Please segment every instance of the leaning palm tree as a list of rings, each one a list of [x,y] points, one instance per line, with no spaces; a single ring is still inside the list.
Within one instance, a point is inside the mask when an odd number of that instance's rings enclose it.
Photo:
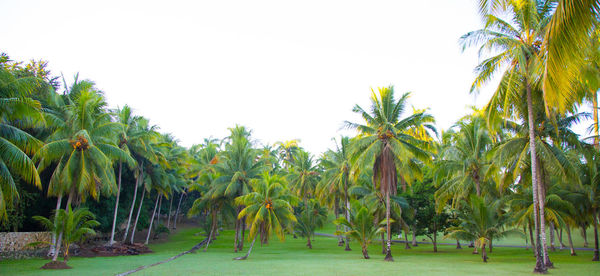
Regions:
[[[418,139],[408,133],[412,129],[434,122],[433,117],[425,113],[415,113],[403,119],[399,119],[405,109],[409,93],[404,94],[396,100],[392,86],[385,88],[379,88],[378,93],[372,90],[370,112],[357,105],[352,109],[365,120],[365,124],[346,122],[347,127],[359,130],[359,135],[354,143],[350,154],[355,162],[355,169],[359,170],[365,167],[372,166],[373,172],[373,185],[380,190],[382,195],[386,198],[387,240],[387,246],[386,261],[394,261],[391,252],[390,205],[390,196],[397,194],[397,182],[399,177],[402,181],[409,181],[408,175],[398,175],[398,171],[403,171],[406,167],[416,168],[416,166],[407,166],[414,162],[414,158],[427,161],[430,157],[428,152],[422,149],[426,147],[427,142]]]
[[[365,259],[369,259],[368,250],[368,246],[377,235],[385,231],[385,228],[374,225],[374,215],[370,208],[360,204],[360,202],[356,200],[352,202],[352,210],[350,220],[347,220],[343,217],[338,218],[334,223],[344,225],[350,230],[343,234],[350,236],[358,241],[361,246],[363,256]],[[383,224],[387,221],[383,221],[379,225]]]
[[[285,181],[283,177],[276,175],[271,175],[267,172],[263,172],[260,179],[252,181],[251,185],[253,192],[247,194],[236,198],[235,201],[237,205],[246,206],[238,213],[238,219],[246,218],[246,221],[250,228],[248,239],[252,241],[246,256],[235,258],[235,260],[243,260],[247,259],[259,234],[261,234],[266,241],[274,232],[282,242],[285,238],[285,229],[291,231],[292,223],[296,222],[297,220],[293,213],[292,205],[296,204],[298,200],[290,192],[284,185]]]

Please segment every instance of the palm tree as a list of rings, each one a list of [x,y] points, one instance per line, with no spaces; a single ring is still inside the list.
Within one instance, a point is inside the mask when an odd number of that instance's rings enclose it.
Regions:
[[[296,232],[299,236],[307,238],[307,248],[312,249],[311,239],[314,235],[315,229],[323,227],[327,219],[327,209],[321,206],[314,198],[306,202],[307,204],[302,203],[300,214],[296,215],[297,219],[297,223],[294,227]]]
[[[151,149],[149,145],[150,142],[157,133],[153,131],[148,131],[139,126],[145,124],[145,119],[140,116],[134,116],[130,107],[126,105],[121,109],[115,110],[116,119],[122,126],[122,130],[119,134],[119,140],[118,144],[120,148],[129,153],[134,157],[137,156],[156,162],[156,157]],[[118,176],[117,181],[117,196],[115,202],[115,208],[111,233],[111,237],[109,241],[109,245],[115,244],[114,238],[120,194],[121,186],[122,162],[119,162]]]
[[[256,150],[252,148],[252,144],[249,138],[251,133],[241,126],[230,128],[231,135],[227,138],[229,141],[225,146],[225,150],[221,152],[220,159],[216,166],[216,171],[221,175],[216,181],[220,194],[232,198],[238,197],[246,194],[250,192],[250,184],[253,179],[257,179],[263,171],[263,161],[257,158],[258,155]],[[234,243],[234,252],[243,249],[243,241],[245,233],[245,223],[240,217],[236,221],[236,231]],[[239,213],[243,207],[239,206],[237,213]]]
[[[93,87],[93,83],[86,81],[75,83],[69,94],[64,96],[67,103],[62,111],[63,117],[55,117],[56,120],[64,119],[49,137],[47,143],[35,154],[34,159],[39,160],[38,171],[42,171],[53,162],[58,163],[51,178],[48,189],[48,194],[59,194],[68,193],[67,207],[71,205],[73,199],[78,198],[82,200],[89,196],[97,200],[100,193],[111,194],[115,191],[115,178],[112,166],[113,160],[125,161],[131,166],[134,162],[128,153],[118,148],[114,143],[115,138],[112,134],[117,132],[120,127],[119,123],[111,122],[108,114],[105,109],[106,103],[103,98]],[[60,245],[61,235],[59,235],[57,244]],[[57,254],[55,252],[53,259],[56,260]]]
[[[534,128],[536,124],[532,92],[541,92],[537,76],[542,75],[541,68],[543,52],[541,50],[546,29],[552,10],[551,3],[538,4],[534,1],[527,1],[505,0],[503,5],[492,5],[490,10],[485,12],[485,28],[468,33],[460,38],[464,48],[477,44],[482,45],[479,53],[494,53],[490,57],[481,62],[476,68],[477,76],[470,91],[474,91],[487,82],[500,70],[504,70],[499,86],[486,108],[489,122],[500,114],[520,116],[529,126],[530,151],[532,180],[534,188],[533,194],[535,205],[534,217],[537,239],[538,251],[543,251],[543,254],[537,254],[534,272],[541,273],[546,272],[546,266],[553,267],[547,255],[547,248],[539,248],[541,244],[540,239],[545,241],[545,234],[541,233],[544,227],[543,201],[538,198],[541,190],[538,180],[538,170],[535,132]],[[526,101],[526,109],[521,109],[514,105],[519,104],[524,97]],[[537,102],[538,107],[545,104]],[[488,1],[495,3],[501,1]],[[486,3],[482,7],[488,7]]]
[[[502,226],[506,217],[498,214],[498,202],[495,204],[487,201],[481,197],[473,196],[470,197],[469,202],[462,201],[462,212],[459,212],[459,218],[461,222],[459,226],[449,228],[447,236],[457,239],[468,240],[475,240],[475,246],[481,248],[483,262],[487,262],[486,245],[491,245],[492,239],[502,237],[512,233],[521,233],[516,230],[503,230]]]
[[[352,166],[350,162],[350,137],[342,136],[338,143],[334,140],[336,143],[336,150],[329,150],[325,152],[320,160],[320,164],[324,169],[321,180],[317,185],[315,193],[321,200],[330,203],[333,207],[336,220],[339,214],[339,201],[343,197],[343,205],[344,215],[348,221],[349,219],[350,206],[348,192],[350,184],[350,172]],[[346,251],[350,251],[349,238],[350,237],[346,236]],[[345,243],[340,235],[338,242],[339,247]],[[339,225],[336,225],[336,230],[339,231]]]
[[[444,133],[443,138],[444,142],[441,152],[436,160],[435,165],[436,171],[435,175],[436,181],[440,187],[436,192],[436,200],[444,204],[452,198],[452,202],[458,202],[462,199],[467,199],[473,190],[477,196],[481,196],[483,187],[486,181],[486,174],[490,167],[491,163],[487,156],[488,152],[493,146],[492,139],[486,127],[485,123],[481,117],[473,117],[458,123],[454,126],[459,130]]]
[[[360,204],[360,202],[356,200],[352,202],[352,210],[350,220],[347,220],[343,217],[338,218],[335,222],[335,224],[340,224],[345,226],[350,230],[343,234],[350,236],[358,241],[361,246],[363,256],[365,259],[369,259],[368,250],[368,246],[377,235],[385,231],[385,228],[375,226],[373,222],[375,217],[370,209]],[[382,221],[379,225],[384,224],[386,221]]]
[[[43,124],[44,120],[41,110],[41,105],[39,101],[34,100],[29,97],[37,85],[37,79],[30,77],[24,77],[20,78],[14,75],[9,69],[5,68],[5,63],[9,57],[3,54],[0,57],[0,176],[0,220],[6,219],[6,208],[11,205],[19,196],[13,175],[17,175],[25,181],[41,188],[41,182],[37,171],[29,156],[42,146],[41,142],[21,129]]]
[[[398,170],[410,163],[414,163],[414,157],[425,161],[431,157],[423,148],[427,143],[412,136],[407,131],[417,128],[434,121],[432,116],[425,113],[415,113],[401,120],[400,117],[404,111],[409,94],[405,93],[397,100],[395,100],[393,87],[387,88],[379,88],[378,95],[373,90],[371,96],[371,112],[367,112],[361,107],[357,105],[352,110],[362,116],[366,124],[361,124],[346,122],[347,127],[359,130],[359,135],[354,143],[350,154],[355,161],[355,168],[359,169],[372,164],[373,172],[373,186],[379,188],[386,199],[387,239],[387,246],[386,261],[393,261],[391,252],[390,205],[390,197],[397,193]],[[400,174],[402,181],[409,180]]]
[[[318,174],[317,167],[314,163],[311,155],[307,152],[303,150],[299,150],[293,157],[293,162],[287,177],[291,190],[294,192],[306,202],[309,197],[314,196],[314,192],[318,181]]]
[[[284,187],[285,179],[277,175],[271,175],[267,172],[262,172],[260,179],[251,181],[252,192],[241,196],[235,199],[236,204],[240,206],[246,206],[238,213],[238,219],[245,218],[250,227],[248,239],[253,241],[246,255],[242,257],[235,258],[235,260],[245,260],[250,254],[258,234],[264,235],[264,239],[268,240],[269,236],[274,233],[278,236],[282,242],[285,238],[284,228],[291,232],[291,224],[297,221],[293,213],[292,205],[297,203],[297,199]]]
[[[80,208],[73,210],[68,205],[67,210],[60,209],[55,215],[55,218],[50,219],[40,216],[36,216],[32,217],[39,222],[45,227],[52,232],[63,234],[62,244],[63,242],[65,250],[64,253],[64,264],[69,260],[69,249],[71,244],[75,242],[82,241],[89,235],[95,235],[96,233],[92,228],[101,225],[95,218],[94,214],[85,208]],[[60,244],[56,245],[58,249],[57,252],[60,251]],[[55,258],[52,262],[56,262]]]

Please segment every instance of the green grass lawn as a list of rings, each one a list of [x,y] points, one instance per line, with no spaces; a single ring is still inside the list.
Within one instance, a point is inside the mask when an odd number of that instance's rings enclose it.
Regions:
[[[424,245],[408,250],[404,249],[404,245],[393,245],[394,263],[384,262],[380,243],[372,245],[369,250],[372,260],[363,260],[358,243],[350,243],[354,251],[347,252],[338,246],[334,238],[316,237],[311,251],[305,247],[306,240],[289,236],[283,243],[275,239],[271,240],[269,245],[261,246],[258,242],[248,260],[242,261],[231,260],[246,253],[233,253],[233,231],[224,231],[209,248],[208,252],[200,252],[186,255],[171,262],[150,268],[137,273],[137,275],[188,275],[192,274],[215,275],[389,275],[401,273],[405,275],[444,275],[485,274],[489,275],[530,274],[533,268],[534,259],[530,250],[516,248],[495,248],[488,263],[482,263],[479,255],[473,255],[468,247],[459,251],[452,246],[441,246],[439,253],[433,253],[431,245]],[[63,271],[48,271],[38,269],[48,260],[38,259],[11,261],[0,261],[0,275],[111,275],[163,260],[188,249],[202,240],[204,236],[195,236],[199,229],[183,229],[172,236],[168,242],[150,246],[156,253],[139,256],[106,257],[86,258],[73,258],[68,263],[74,269]],[[554,275],[600,275],[600,263],[591,262],[592,251],[578,252],[579,256],[573,257],[568,255],[568,250],[553,252],[550,256],[558,268],[550,271]],[[326,232],[336,228],[329,226],[321,232]]]

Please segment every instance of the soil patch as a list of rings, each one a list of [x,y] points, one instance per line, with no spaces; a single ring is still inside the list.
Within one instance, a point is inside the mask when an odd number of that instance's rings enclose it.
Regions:
[[[80,249],[80,252],[76,255],[84,257],[109,256],[115,256],[136,255],[148,253],[153,253],[146,245],[140,243],[128,244],[124,244],[116,243],[111,246],[97,246],[92,248]]]
[[[41,267],[41,269],[72,269],[72,267],[68,266],[65,262],[59,261],[52,261],[48,263]]]

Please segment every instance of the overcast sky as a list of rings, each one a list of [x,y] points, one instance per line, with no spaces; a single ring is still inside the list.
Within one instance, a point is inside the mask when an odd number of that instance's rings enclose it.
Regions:
[[[294,139],[301,139],[301,145],[315,154],[334,146],[330,138],[354,132],[340,131],[344,120],[360,121],[350,110],[356,103],[368,108],[371,87],[394,85],[397,94],[411,90],[410,106],[428,108],[437,120],[437,127],[444,130],[470,111],[470,105],[482,106],[490,97],[489,89],[476,97],[468,93],[477,61],[476,49],[462,53],[457,40],[461,35],[481,27],[475,0],[400,1],[169,1],[51,1],[3,0],[0,4],[0,51],[9,54],[13,60],[45,59],[49,61],[52,72],[58,76],[62,71],[69,83],[77,71],[81,78],[92,79],[105,94],[111,107],[131,105],[136,113],[147,117],[164,132],[172,133],[185,147],[200,142],[206,137],[222,138],[228,134],[227,128],[240,124],[253,130],[253,137],[263,143]]]

